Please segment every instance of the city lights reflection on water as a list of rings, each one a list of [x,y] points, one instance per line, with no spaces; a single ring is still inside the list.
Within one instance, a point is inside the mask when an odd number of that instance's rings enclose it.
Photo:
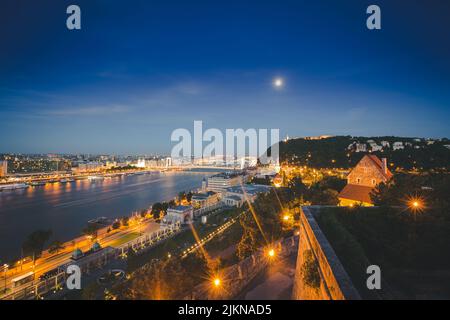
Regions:
[[[10,192],[0,192],[0,259],[5,260],[20,255],[21,244],[28,234],[38,229],[52,229],[54,238],[63,241],[78,236],[88,220],[102,216],[112,218],[129,215],[134,211],[147,208],[153,203],[172,199],[180,192],[200,188],[203,177],[213,173],[173,172],[157,173],[112,178],[95,181],[83,180],[76,180],[72,182],[57,182]]]

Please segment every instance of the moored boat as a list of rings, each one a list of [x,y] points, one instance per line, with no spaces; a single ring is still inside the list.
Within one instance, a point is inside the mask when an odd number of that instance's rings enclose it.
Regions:
[[[44,181],[33,181],[35,182],[31,182],[30,185],[30,186],[34,187],[39,186],[43,186],[47,183]]]
[[[14,183],[16,184],[12,184],[0,185],[0,191],[13,190],[21,189],[25,189],[29,187],[30,186],[24,183]]]

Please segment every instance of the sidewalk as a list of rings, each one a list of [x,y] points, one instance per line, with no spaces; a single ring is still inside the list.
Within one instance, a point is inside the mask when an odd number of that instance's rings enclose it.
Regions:
[[[250,282],[250,283],[236,299],[253,300],[290,300],[291,296],[296,264],[296,255],[291,255],[290,257],[275,263],[266,268],[263,272]]]

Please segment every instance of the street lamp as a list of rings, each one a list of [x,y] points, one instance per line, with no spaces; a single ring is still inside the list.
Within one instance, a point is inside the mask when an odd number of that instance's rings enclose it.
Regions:
[[[221,280],[217,277],[215,279],[214,277],[213,283],[214,287],[218,288],[221,284]]]
[[[4,292],[6,292],[7,288],[7,273],[9,265],[7,264],[5,264],[3,265],[4,269]]]
[[[419,198],[413,198],[409,200],[408,205],[411,210],[415,212],[418,211],[420,211],[424,209],[424,205],[423,201]]]
[[[268,252],[268,254],[269,258],[273,258],[275,256],[275,252],[274,249],[270,249]]]

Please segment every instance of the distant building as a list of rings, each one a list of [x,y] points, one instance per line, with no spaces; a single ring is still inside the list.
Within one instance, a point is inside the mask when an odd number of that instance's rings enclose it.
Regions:
[[[394,152],[396,150],[400,150],[404,149],[404,147],[403,142],[394,142],[393,144],[393,148]]]
[[[222,202],[227,206],[232,207],[240,207],[243,205],[244,201],[244,200],[242,197],[234,195],[230,195],[223,198]]]
[[[5,159],[5,161],[0,161],[0,177],[3,177],[7,175],[8,167],[8,163]]]
[[[73,171],[80,172],[93,172],[98,171],[102,169],[104,169],[104,167],[103,163],[97,162],[82,162],[84,163],[79,163],[78,167],[72,169]]]
[[[329,135],[321,135],[319,136],[312,136],[304,137],[305,140],[321,140],[331,138],[335,136]]]
[[[356,143],[355,148],[355,152],[367,152],[367,145],[364,143]]]
[[[137,168],[145,168],[147,167],[146,160],[144,159],[138,159],[138,161],[136,165]]]
[[[382,151],[383,147],[379,145],[375,142],[372,139],[370,143],[369,141],[370,148],[371,146],[371,151],[373,152]]]
[[[220,199],[220,194],[213,191],[208,191],[204,192],[198,193],[192,195],[191,202],[194,209],[194,216],[197,217],[214,210],[222,206]]]
[[[183,224],[188,224],[192,222],[193,218],[193,207],[191,206],[176,206],[178,207],[170,208],[168,209],[166,214],[162,220],[163,225],[164,224],[174,224],[178,222],[182,223]]]
[[[168,157],[167,158],[155,159],[138,159],[137,163],[133,165],[138,168],[167,168],[172,166],[172,158]]]
[[[225,192],[227,188],[235,186],[240,184],[244,182],[243,179],[243,175],[242,175],[238,173],[221,173],[212,176],[208,178],[207,187],[209,191],[220,192],[218,193],[223,193]]]
[[[380,142],[382,146],[386,148],[390,148],[390,143],[387,141],[382,141]]]
[[[214,205],[218,202],[220,201],[218,193],[217,193],[213,191],[206,191],[208,192],[197,193],[192,195],[191,201],[193,206],[195,210],[196,209],[207,207]]]
[[[380,159],[374,155],[365,155],[350,173],[347,178],[347,184],[338,196],[341,206],[350,206],[355,204],[359,204],[365,206],[369,206],[373,205],[370,195],[371,192],[379,183],[386,182],[392,178],[392,174],[387,167],[387,162],[386,158]]]
[[[202,185],[201,189],[202,193],[205,193],[207,190],[207,181],[204,177],[202,180]]]
[[[269,192],[271,188],[270,186],[263,185],[243,184],[245,185],[227,188],[224,196],[222,199],[222,201],[225,205],[230,206],[240,207],[245,201],[253,202],[260,193],[265,193]]]

